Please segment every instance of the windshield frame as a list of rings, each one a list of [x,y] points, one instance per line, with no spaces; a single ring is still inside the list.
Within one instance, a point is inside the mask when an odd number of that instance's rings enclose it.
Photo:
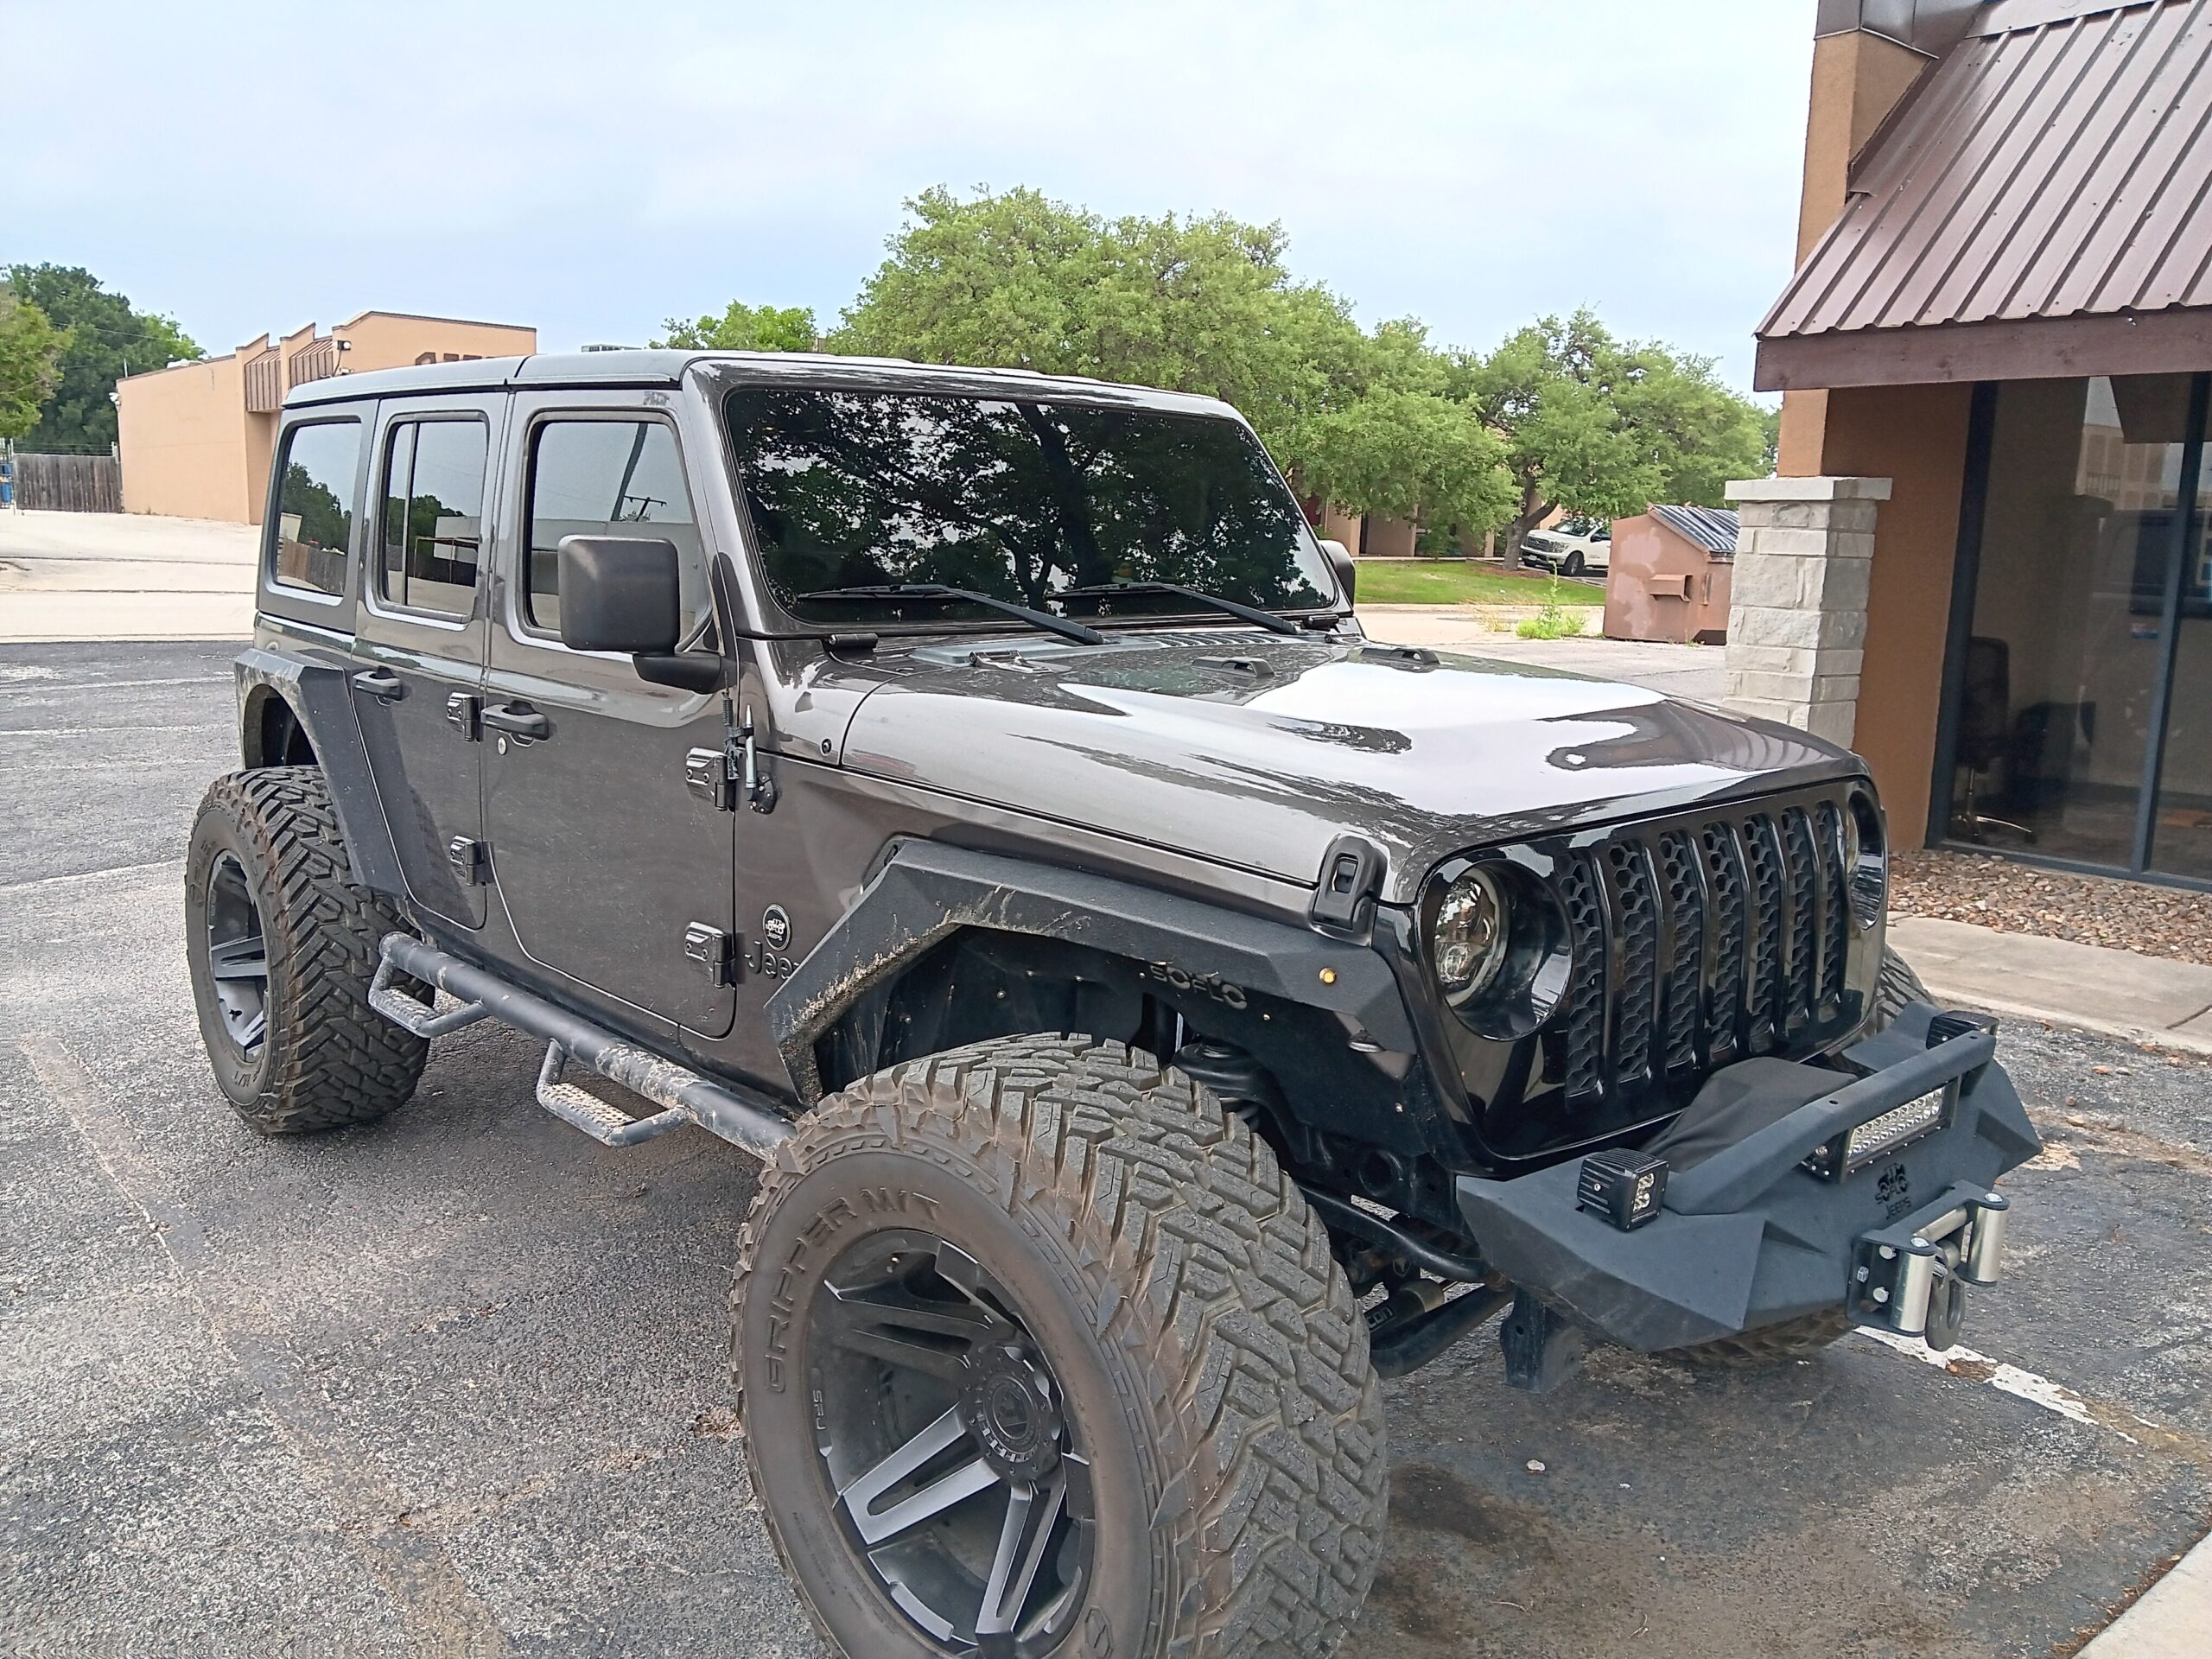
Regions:
[[[1269,610],[1298,626],[1324,632],[1354,613],[1335,568],[1294,490],[1248,421],[1232,407],[1211,398],[1103,383],[1072,382],[1001,372],[886,365],[880,372],[817,361],[792,372],[760,372],[758,362],[730,363],[724,372],[702,377],[709,406],[720,438],[722,464],[756,605],[777,636],[805,639],[865,635],[889,638],[1037,633],[1037,626],[1015,619],[959,614],[959,605],[945,601],[946,616],[906,615],[892,620],[856,617],[844,623],[797,613],[779,598],[748,498],[730,406],[734,395],[753,388],[828,394],[876,394],[970,402],[1058,405],[1173,421],[1205,420],[1235,426],[1265,460],[1267,472],[1296,518],[1303,551],[1319,574],[1319,603]],[[1086,602],[1053,607],[1065,620],[1109,632],[1210,628],[1246,630],[1257,626],[1207,605],[1149,594],[1162,608],[1116,613]]]

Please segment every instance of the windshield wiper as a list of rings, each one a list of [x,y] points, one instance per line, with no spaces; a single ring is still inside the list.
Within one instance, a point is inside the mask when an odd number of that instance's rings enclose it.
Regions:
[[[1107,636],[1080,623],[975,590],[935,583],[887,583],[837,588],[810,592],[795,596],[801,601],[890,599],[933,599],[974,604],[1031,622],[1058,635],[1087,645],[1105,644]]]
[[[1299,626],[1276,613],[1180,584],[1155,581],[1122,581],[1064,588],[1054,596],[1063,600],[1127,594],[1172,595],[1192,601],[1279,633],[1295,636],[1300,631]]]

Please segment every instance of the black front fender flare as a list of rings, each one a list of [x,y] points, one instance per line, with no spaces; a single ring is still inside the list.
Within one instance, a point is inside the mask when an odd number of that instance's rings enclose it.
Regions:
[[[771,1032],[801,1097],[811,1103],[823,1093],[813,1046],[855,1002],[953,933],[969,928],[1063,940],[1195,978],[1215,975],[1227,985],[1336,1014],[1350,1037],[1398,1054],[1415,1053],[1416,1041],[1395,978],[1379,953],[1300,925],[1256,917],[1113,878],[922,840],[899,842],[854,905],[766,1005]]]
[[[322,662],[308,654],[256,645],[241,652],[233,664],[242,717],[257,705],[257,693],[264,691],[284,699],[312,745],[343,834],[355,884],[404,899],[407,893],[390,830],[379,804],[353,704],[347,675],[351,665]]]

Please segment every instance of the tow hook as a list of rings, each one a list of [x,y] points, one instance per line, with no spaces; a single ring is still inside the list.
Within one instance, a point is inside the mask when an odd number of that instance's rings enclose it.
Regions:
[[[1955,1186],[1935,1205],[1889,1227],[1861,1236],[1853,1274],[1853,1311],[1857,1318],[1904,1336],[1923,1338],[1931,1350],[1943,1352],[1956,1343],[1963,1318],[1967,1289],[1993,1286],[1999,1280],[2009,1203],[1996,1192]]]

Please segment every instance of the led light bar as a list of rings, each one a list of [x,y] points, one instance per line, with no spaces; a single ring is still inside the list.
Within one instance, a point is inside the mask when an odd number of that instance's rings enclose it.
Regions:
[[[1828,1179],[1840,1179],[1942,1128],[1948,1119],[1953,1090],[1949,1084],[1891,1110],[1824,1144],[1806,1159],[1805,1166],[1812,1173]]]

